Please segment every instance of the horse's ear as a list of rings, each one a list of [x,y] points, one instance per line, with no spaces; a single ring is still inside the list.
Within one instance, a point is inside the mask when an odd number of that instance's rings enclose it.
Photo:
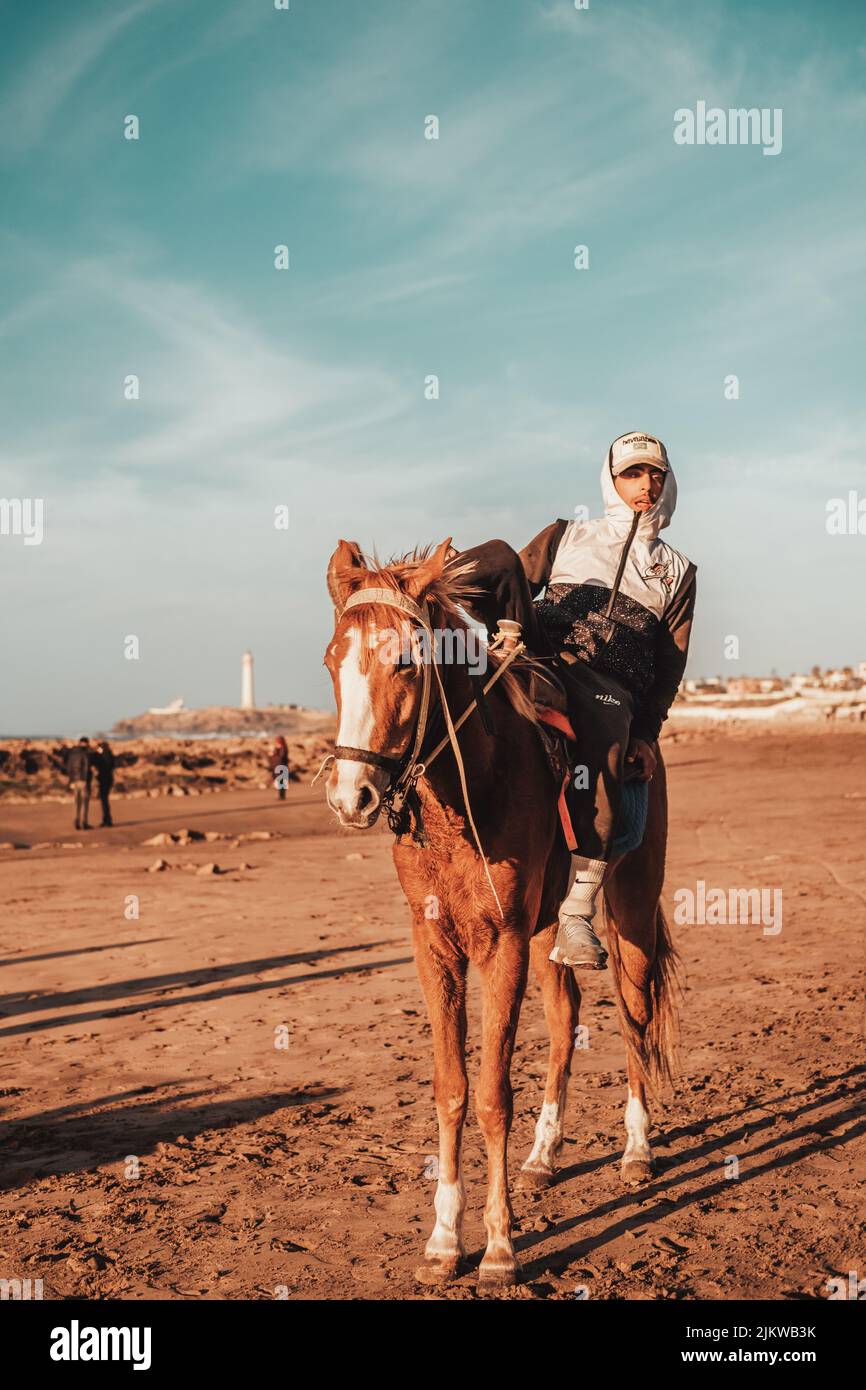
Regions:
[[[366,568],[360,547],[357,542],[340,539],[328,565],[327,578],[328,590],[337,611],[342,608],[348,593],[349,582],[353,572]]]
[[[452,538],[448,537],[424,560],[410,573],[405,588],[407,593],[417,601],[421,599],[433,583],[441,578],[445,565],[452,556]]]

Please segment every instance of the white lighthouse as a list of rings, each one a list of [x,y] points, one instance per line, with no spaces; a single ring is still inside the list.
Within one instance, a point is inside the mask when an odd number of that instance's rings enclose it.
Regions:
[[[255,709],[253,675],[253,654],[248,650],[243,655],[242,660],[241,683],[241,709]]]

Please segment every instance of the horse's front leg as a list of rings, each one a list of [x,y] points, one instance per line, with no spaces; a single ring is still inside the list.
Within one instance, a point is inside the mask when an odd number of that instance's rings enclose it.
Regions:
[[[465,1195],[461,1171],[461,1143],[468,1103],[468,1085],[465,1063],[467,962],[439,932],[435,922],[424,920],[414,926],[415,958],[431,1024],[434,1052],[434,1089],[439,1131],[439,1151],[436,1192],[434,1202],[436,1221],[426,1246],[424,1263],[416,1269],[416,1278],[427,1284],[444,1283],[458,1276],[465,1253],[462,1236]]]
[[[482,1055],[476,1093],[476,1107],[487,1150],[488,1166],[488,1190],[485,1219],[488,1241],[480,1269],[480,1283],[488,1285],[508,1285],[516,1282],[519,1268],[512,1241],[513,1214],[510,1197],[507,1164],[507,1143],[513,1115],[513,1098],[510,1069],[519,1012],[526,985],[528,954],[528,941],[514,933],[503,933],[481,968],[483,1000]]]

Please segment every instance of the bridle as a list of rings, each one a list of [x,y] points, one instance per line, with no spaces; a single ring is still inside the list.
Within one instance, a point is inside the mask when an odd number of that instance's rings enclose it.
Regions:
[[[329,760],[336,759],[362,762],[381,768],[390,774],[389,784],[382,798],[390,828],[398,835],[409,830],[412,810],[416,812],[417,839],[424,844],[423,830],[415,784],[427,767],[420,759],[420,752],[427,730],[430,706],[431,666],[435,668],[444,706],[445,702],[441,679],[433,654],[433,635],[428,606],[425,600],[422,607],[400,591],[388,588],[367,588],[357,591],[346,600],[337,618],[338,623],[348,610],[361,605],[380,604],[397,609],[409,615],[424,629],[430,640],[430,660],[422,660],[422,683],[421,702],[413,739],[402,754],[392,756],[374,750],[336,744],[334,753],[324,760],[317,777]]]
[[[349,609],[362,605],[379,604],[397,609],[411,616],[425,632],[429,640],[429,657],[422,656],[422,684],[421,703],[413,738],[404,754],[390,756],[373,750],[340,745],[324,759],[310,785],[315,783],[328,763],[337,759],[369,763],[390,773],[390,782],[382,798],[390,829],[398,836],[411,830],[416,844],[427,845],[416,783],[449,741],[455,754],[467,815],[484,868],[502,920],[504,916],[481,844],[472,814],[463,761],[456,735],[457,730],[478,705],[478,695],[474,696],[455,724],[452,718],[437,661],[428,603],[420,605],[397,589],[371,587],[358,590],[347,599],[337,615],[337,624]],[[424,761],[420,761],[420,752],[428,727],[430,707],[431,668],[437,682],[440,704],[448,731]],[[485,694],[502,675],[514,659],[525,651],[525,645],[520,642],[507,653],[483,688]]]

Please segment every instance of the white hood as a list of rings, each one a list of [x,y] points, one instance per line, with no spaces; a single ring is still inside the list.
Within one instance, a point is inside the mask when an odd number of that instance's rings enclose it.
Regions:
[[[588,522],[570,522],[555,555],[549,583],[588,584],[610,589],[613,585],[619,561],[635,514],[618,493],[606,457],[600,474],[605,516]],[[657,536],[669,524],[676,506],[677,488],[673,471],[669,466],[659,500],[641,515],[630,549],[619,590],[661,618],[689,565],[688,559]]]

